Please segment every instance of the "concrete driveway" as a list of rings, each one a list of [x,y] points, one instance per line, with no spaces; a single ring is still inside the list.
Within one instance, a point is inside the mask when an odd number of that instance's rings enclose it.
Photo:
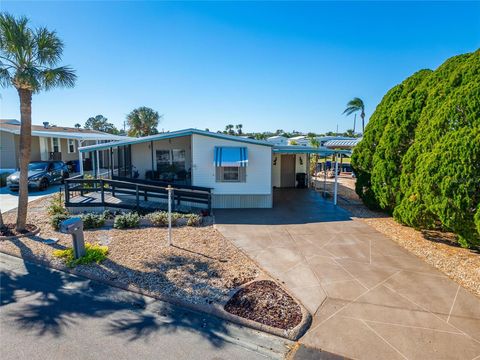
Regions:
[[[3,213],[18,207],[18,192],[13,192],[8,189],[8,187],[2,187],[0,190],[0,209],[1,213]],[[54,193],[59,192],[63,185],[53,185],[48,187],[48,189],[41,191],[30,190],[29,197],[28,201],[30,202],[43,197],[50,195]]]
[[[215,210],[216,226],[224,235],[247,253],[273,276],[283,283],[307,308],[314,316],[312,326],[301,340],[304,345],[357,359],[480,359],[480,300],[441,273],[361,221],[351,219],[348,213],[324,200],[313,190],[278,190],[274,195],[275,209],[253,209]]]

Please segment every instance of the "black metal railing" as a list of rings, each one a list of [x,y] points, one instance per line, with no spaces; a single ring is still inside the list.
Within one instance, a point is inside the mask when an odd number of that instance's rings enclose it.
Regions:
[[[138,179],[121,180],[117,177],[114,179],[98,179],[84,178],[83,175],[65,179],[65,207],[112,207],[139,210],[151,210],[154,203],[149,201],[149,199],[158,199],[165,200],[165,205],[168,200],[168,184]],[[173,210],[183,203],[187,203],[189,207],[205,208],[210,214],[211,210],[211,188],[182,185],[178,186],[174,185],[172,187],[172,206]],[[109,201],[109,199],[121,198],[122,195],[130,196],[134,201]],[[77,197],[84,197],[88,195],[89,201],[83,201]],[[93,194],[100,194],[95,197],[90,196]],[[112,195],[110,198],[105,195]]]

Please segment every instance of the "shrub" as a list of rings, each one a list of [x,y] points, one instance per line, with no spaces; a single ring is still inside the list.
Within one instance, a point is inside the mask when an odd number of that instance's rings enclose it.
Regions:
[[[200,215],[194,214],[188,214],[187,217],[187,225],[190,226],[198,226],[200,225],[202,221],[202,217]]]
[[[85,243],[85,248],[86,252],[85,256],[78,259],[74,259],[74,253],[73,248],[69,248],[62,250],[53,250],[53,256],[63,259],[68,267],[73,267],[77,265],[84,265],[92,263],[92,262],[99,263],[106,259],[108,252],[108,247],[95,244]]]
[[[98,228],[104,225],[105,223],[105,218],[103,214],[102,214],[89,213],[81,215],[82,222],[83,220],[83,225],[84,229],[89,229]]]
[[[50,204],[47,208],[47,213],[51,216],[58,214],[67,214],[67,211],[64,206],[62,193],[60,192],[52,197]]]
[[[137,213],[133,212],[129,213],[127,213],[119,215],[116,216],[114,222],[114,228],[119,229],[131,228],[135,228],[139,226],[140,221],[140,217]]]
[[[61,222],[70,218],[70,216],[64,213],[59,213],[52,216],[51,215],[50,223],[53,228],[57,231],[59,230]]]
[[[480,49],[476,52],[452,57],[434,71],[421,70],[390,90],[382,100],[371,117],[363,138],[353,152],[352,166],[357,176],[356,190],[366,205],[372,208],[381,208],[392,213],[398,221],[417,228],[438,228],[456,233],[462,246],[468,247],[480,245],[480,198],[479,194],[480,160]]]
[[[155,226],[168,226],[168,213],[164,211],[158,211],[146,215],[146,218]]]

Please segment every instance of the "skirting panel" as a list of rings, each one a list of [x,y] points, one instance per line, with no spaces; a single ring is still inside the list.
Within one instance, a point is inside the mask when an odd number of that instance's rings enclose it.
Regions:
[[[273,205],[272,194],[259,195],[257,194],[250,195],[246,194],[245,195],[231,194],[212,194],[212,208],[272,208]]]

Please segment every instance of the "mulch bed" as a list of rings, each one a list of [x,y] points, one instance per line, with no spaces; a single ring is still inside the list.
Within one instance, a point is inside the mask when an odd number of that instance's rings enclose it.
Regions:
[[[286,330],[292,329],[300,323],[302,319],[302,314],[301,309],[297,302],[274,282],[269,280],[261,280],[249,284],[237,292],[227,303],[224,308],[229,313],[270,326]]]
[[[32,224],[26,224],[25,229],[21,231],[17,231],[16,228],[16,224],[12,223],[7,223],[2,227],[0,227],[0,237],[20,236],[23,235],[31,233],[37,230],[36,226]]]

